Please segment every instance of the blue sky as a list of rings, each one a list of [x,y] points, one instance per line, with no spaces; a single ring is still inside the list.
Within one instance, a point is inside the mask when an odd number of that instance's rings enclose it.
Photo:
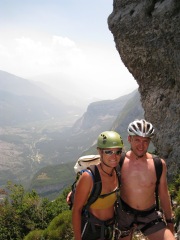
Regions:
[[[77,87],[77,91],[81,90],[90,96],[103,99],[114,99],[137,88],[137,83],[121,61],[118,53],[111,33],[108,28],[107,19],[113,8],[113,0],[93,0],[89,1],[83,0],[0,0],[0,30],[1,34],[0,43],[0,69],[25,78],[36,81],[42,81],[55,86],[56,90],[63,85],[62,76],[65,76],[66,80],[76,82]],[[87,88],[91,88],[95,86],[93,91],[87,91]]]

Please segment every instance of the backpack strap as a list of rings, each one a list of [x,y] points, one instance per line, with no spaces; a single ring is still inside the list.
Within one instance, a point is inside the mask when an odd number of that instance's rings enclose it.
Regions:
[[[92,165],[86,168],[91,171],[93,177],[94,185],[90,195],[88,199],[88,201],[84,208],[88,209],[91,204],[95,202],[98,198],[101,192],[102,188],[102,183],[99,171],[96,165]],[[119,164],[118,165],[115,170],[118,178],[119,186],[120,186],[121,181],[120,177],[121,175],[120,171],[124,161],[126,154],[125,152],[122,152]]]
[[[161,174],[162,176],[162,171],[163,167],[162,166],[162,162],[160,158],[156,156],[157,157],[153,157],[154,164],[156,173],[156,179],[157,177],[155,189],[156,203],[157,210],[159,210],[159,204],[158,191],[158,187],[160,182]]]
[[[121,169],[124,162],[125,156],[126,156],[126,152],[122,152],[121,155],[120,161],[117,167],[116,168],[116,173],[118,177],[119,185],[120,187],[121,181]]]
[[[87,203],[84,207],[84,208],[88,209],[90,205],[96,201],[100,194],[102,189],[102,183],[99,171],[96,165],[92,165],[87,168],[88,169],[91,171],[93,179],[93,188],[89,197]]]
[[[124,162],[125,156],[126,156],[126,152],[122,152],[121,155],[120,162],[119,163],[120,169],[121,169]]]

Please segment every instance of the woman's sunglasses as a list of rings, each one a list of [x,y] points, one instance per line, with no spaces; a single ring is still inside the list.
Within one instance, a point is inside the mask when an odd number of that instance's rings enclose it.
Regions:
[[[105,153],[107,155],[113,155],[111,154],[120,155],[122,152],[122,150],[112,151],[114,150],[102,150],[104,154]]]

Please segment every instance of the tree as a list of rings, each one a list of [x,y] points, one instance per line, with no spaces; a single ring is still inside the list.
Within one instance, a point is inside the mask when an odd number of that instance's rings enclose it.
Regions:
[[[13,184],[10,181],[7,185],[7,194],[3,202],[0,206],[0,239],[6,240],[11,239],[15,239],[19,240],[24,238],[28,233],[36,229],[40,229],[42,230],[46,229],[51,221],[62,212],[68,209],[68,207],[65,201],[65,192],[58,198],[52,202],[45,198],[41,198],[33,189],[31,192],[25,192],[25,191],[22,185]]]

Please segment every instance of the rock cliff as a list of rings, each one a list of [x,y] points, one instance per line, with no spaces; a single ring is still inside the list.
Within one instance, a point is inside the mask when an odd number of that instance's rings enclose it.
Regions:
[[[114,0],[113,5],[113,10],[108,19],[109,28],[113,35],[116,46],[121,58],[125,65],[136,80],[139,86],[139,91],[141,96],[141,100],[145,113],[146,120],[152,122],[157,131],[153,141],[160,156],[166,159],[170,172],[176,173],[180,165],[179,156],[180,158],[180,69],[180,0]]]

